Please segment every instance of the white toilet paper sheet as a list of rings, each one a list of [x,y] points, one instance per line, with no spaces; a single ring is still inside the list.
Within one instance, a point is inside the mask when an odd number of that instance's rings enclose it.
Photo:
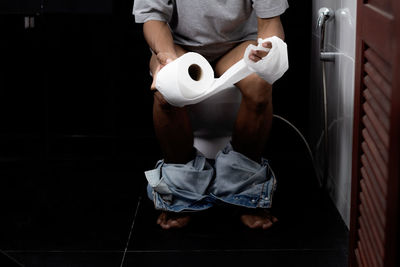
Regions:
[[[204,57],[197,53],[189,52],[163,67],[159,72],[156,79],[156,88],[171,105],[181,107],[198,103],[230,87],[254,72],[269,83],[272,84],[284,74],[288,68],[288,60],[286,43],[276,36],[262,40],[258,39],[258,46],[249,45],[246,50],[243,59],[239,61],[230,68],[218,79],[214,79],[214,72],[210,64]],[[250,60],[248,56],[251,50],[268,50],[261,45],[268,41],[272,43],[272,47],[266,57],[256,63]]]
[[[282,77],[284,73],[288,70],[288,58],[287,47],[286,42],[275,36],[270,38],[258,40],[258,46],[249,45],[246,49],[243,60],[244,60],[247,66],[251,71],[256,73],[263,79],[269,83],[272,84],[277,80]],[[268,41],[272,43],[272,47],[269,51],[268,55],[261,60],[257,62],[255,62],[249,59],[249,55],[252,50],[264,50],[262,44]]]

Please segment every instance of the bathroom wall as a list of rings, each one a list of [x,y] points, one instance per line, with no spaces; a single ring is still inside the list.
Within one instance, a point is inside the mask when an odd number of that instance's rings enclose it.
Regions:
[[[320,33],[317,27],[318,11],[321,7],[328,7],[335,11],[335,20],[328,22],[327,29],[327,50],[338,53],[334,62],[326,62],[327,78],[328,122],[328,136],[329,140],[328,153],[328,177],[326,186],[344,221],[349,225],[350,217],[351,167],[352,144],[354,81],[356,14],[356,0],[313,0],[312,39],[311,93],[310,102],[310,131],[309,135],[310,141],[321,177],[323,173],[324,163],[324,141],[322,69],[322,65],[319,59],[319,49]]]
[[[47,13],[69,14],[73,13],[78,14],[111,14],[115,5],[113,0],[45,0],[47,1],[39,0],[0,0],[0,14],[18,14],[31,15],[39,13]],[[125,2],[131,1],[133,0],[125,0]]]
[[[36,15],[37,8],[27,4],[27,0],[14,2],[0,0],[0,30],[1,36],[0,51],[0,167],[10,161],[27,162],[34,160],[46,163],[49,160],[111,160],[128,162],[140,156],[158,157],[154,151],[157,144],[154,140],[152,118],[152,94],[146,89],[151,82],[147,68],[137,69],[139,62],[146,66],[151,53],[148,49],[143,37],[141,25],[135,24],[132,15],[133,0],[114,1],[110,0],[98,0],[92,10],[87,10],[92,0],[76,1],[59,1],[53,0],[45,2],[40,15]],[[24,28],[25,15],[31,16],[35,21],[33,28]],[[141,114],[139,121],[135,120],[135,114]]]

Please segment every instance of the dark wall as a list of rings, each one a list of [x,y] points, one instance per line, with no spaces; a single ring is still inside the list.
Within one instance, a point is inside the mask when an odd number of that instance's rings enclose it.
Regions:
[[[307,134],[308,124],[308,109],[310,88],[309,83],[310,76],[311,44],[311,29],[312,1],[304,1],[288,0],[290,7],[281,17],[285,31],[286,41],[288,45],[289,63],[289,70],[282,78],[275,83],[273,94],[274,100],[274,113],[282,116],[288,119],[298,127],[303,133]]]
[[[111,14],[113,11],[113,2],[122,2],[124,1],[102,0],[46,0],[44,12],[51,13],[83,13],[92,14],[96,13],[105,14]]]
[[[14,159],[99,158],[111,159],[133,157],[134,141],[142,136],[148,139],[152,136],[151,105],[151,95],[147,89],[150,83],[147,66],[147,60],[150,53],[144,42],[140,25],[136,25],[131,14],[133,1],[117,2],[109,14],[44,13],[35,17],[35,27],[31,29],[24,29],[24,16],[16,14],[0,16],[0,30],[2,37],[0,44],[0,118],[0,158],[5,160]],[[144,152],[137,148],[137,154]]]
[[[148,72],[148,60],[150,53],[142,36],[141,25],[136,25],[131,14],[133,1],[90,0],[82,1],[64,1],[48,0],[35,18],[35,29],[24,29],[24,15],[15,14],[16,8],[21,13],[34,14],[37,9],[34,1],[1,1],[0,12],[14,14],[0,15],[0,31],[3,37],[0,46],[0,160],[33,160],[90,158],[109,159],[133,159],[139,155],[154,154],[158,153],[157,144],[154,138],[151,113],[152,97],[148,90],[151,81]],[[290,1],[291,8],[282,17],[289,49],[290,69],[281,80],[276,83],[274,91],[274,103],[275,113],[286,117],[304,131],[307,129],[307,108],[309,88],[310,34],[311,7],[309,2]]]
[[[48,13],[81,13],[92,14],[96,13],[103,14],[111,14],[113,11],[113,0],[2,0],[0,3],[0,14],[25,14]]]
[[[0,14],[11,14],[13,13],[18,14],[25,13],[34,14],[40,11],[43,0],[4,0],[0,1]]]

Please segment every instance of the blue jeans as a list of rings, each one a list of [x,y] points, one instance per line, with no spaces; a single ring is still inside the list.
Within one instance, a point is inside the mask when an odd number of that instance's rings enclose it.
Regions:
[[[186,164],[167,164],[161,159],[157,164],[155,169],[145,172],[146,177],[149,183],[147,189],[149,198],[153,200],[156,209],[173,212],[192,211],[198,211],[207,209],[211,207],[215,204],[222,203],[249,208],[271,208],[273,195],[276,188],[276,178],[266,159],[262,159],[260,164],[233,150],[232,146],[229,143],[224,149],[217,154],[214,166],[209,163],[204,156],[198,155],[191,161]]]

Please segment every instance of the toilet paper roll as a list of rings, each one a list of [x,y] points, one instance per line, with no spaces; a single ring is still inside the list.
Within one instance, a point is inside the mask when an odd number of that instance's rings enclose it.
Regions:
[[[255,72],[261,77],[271,84],[281,77],[288,68],[287,59],[286,45],[283,41],[279,41],[274,38],[268,38],[264,40],[259,40],[259,46],[249,46],[245,53],[245,58],[239,61],[228,69],[220,78],[214,79],[214,72],[210,64],[204,57],[197,53],[190,52],[185,54],[162,68],[157,75],[156,82],[156,89],[163,95],[167,102],[174,106],[181,107],[187,105],[196,104],[209,97],[231,87],[234,84]],[[272,47],[268,55],[256,63],[248,59],[248,54],[251,49],[266,50],[261,44],[266,41],[271,41]]]
[[[164,96],[168,102],[172,102],[179,105],[179,99],[186,100],[192,100],[204,93],[204,91],[210,88],[214,82],[214,72],[210,64],[204,57],[197,53],[189,52],[163,67],[162,70],[157,74],[156,87]]]
[[[210,64],[204,57],[197,53],[192,52],[188,52],[162,68],[157,75],[156,82],[156,88],[163,95],[167,102],[174,106],[182,107],[186,105],[199,103],[203,100],[228,88],[227,86],[234,84],[252,73],[243,60],[241,60],[228,69],[219,79],[214,79],[214,72]]]

